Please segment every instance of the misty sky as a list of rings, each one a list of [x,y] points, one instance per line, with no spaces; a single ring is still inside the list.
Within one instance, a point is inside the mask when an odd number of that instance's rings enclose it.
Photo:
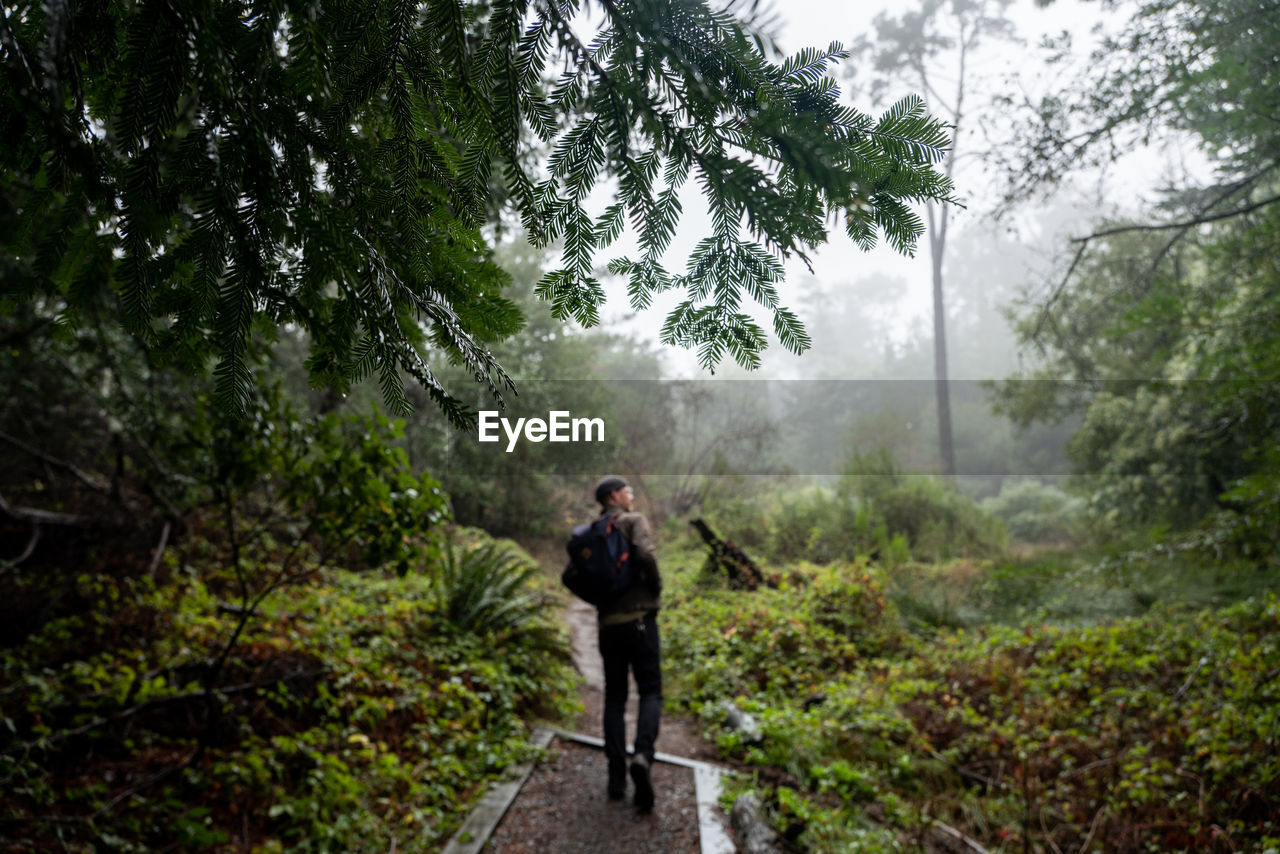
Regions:
[[[870,253],[860,252],[840,230],[833,230],[832,239],[814,256],[812,275],[798,260],[788,264],[788,279],[782,290],[784,303],[798,312],[807,325],[815,326],[812,307],[848,299],[857,301],[862,314],[874,317],[879,339],[901,342],[919,335],[931,325],[931,286],[927,244],[923,240],[914,260],[883,246]],[[1070,30],[1083,54],[1092,27],[1103,19],[1099,3],[1059,0],[1043,10],[1031,0],[1017,0],[1010,10],[1024,45],[998,44],[970,67],[974,81],[983,80],[985,92],[973,95],[972,104],[985,99],[994,87],[1010,85],[1007,78],[1016,68],[1019,86],[1030,92],[1041,90],[1063,71],[1045,71],[1036,46],[1044,35]],[[833,3],[828,0],[790,0],[775,6],[776,42],[788,53],[806,46],[824,47],[836,39],[847,45],[869,28],[876,12],[902,10],[902,4],[876,0],[858,4]],[[982,220],[989,208],[992,180],[975,162],[962,159],[957,164],[957,187],[968,208],[953,214],[948,263],[959,257],[954,239],[968,227],[1004,235],[1018,220],[996,229]],[[680,300],[681,294],[662,295],[649,310],[636,315],[630,310],[622,281],[605,279],[609,300],[602,316],[610,327],[656,341],[665,313]],[[685,215],[667,258],[669,268],[680,272],[693,245],[710,230],[694,182],[690,182],[683,197]],[[804,376],[805,369],[775,342],[770,331],[771,345],[765,356],[766,370]],[[1007,273],[1028,281],[1044,275],[1061,240],[1040,240],[1047,245],[1025,247],[1041,272]],[[667,365],[679,376],[693,376],[697,372],[695,354],[676,348],[667,348]],[[1162,158],[1145,158],[1135,180],[1149,187],[1158,181]],[[816,363],[826,349],[846,344],[828,335],[815,338],[814,347],[804,358]],[[603,256],[601,261],[634,251],[628,234]],[[916,91],[906,78],[898,91],[887,93],[891,99]],[[959,145],[974,148],[980,140],[964,133]],[[860,108],[875,112],[864,96],[852,102]],[[758,322],[769,331],[768,315],[757,311]],[[723,373],[737,374],[736,367],[728,362]],[[1028,242],[1032,229],[1016,237]],[[934,79],[947,80],[939,67]],[[1073,193],[1079,202],[1083,193],[1077,188]]]

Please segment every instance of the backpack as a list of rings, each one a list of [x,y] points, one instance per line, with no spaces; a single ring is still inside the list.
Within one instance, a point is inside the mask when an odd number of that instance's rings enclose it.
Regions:
[[[616,523],[616,514],[606,514],[574,528],[566,547],[571,561],[562,575],[562,581],[575,595],[593,605],[601,606],[630,588],[633,582],[633,574],[629,556],[629,542]]]

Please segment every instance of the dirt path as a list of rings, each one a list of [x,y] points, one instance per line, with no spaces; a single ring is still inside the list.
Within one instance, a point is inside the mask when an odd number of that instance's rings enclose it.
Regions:
[[[607,767],[602,751],[557,738],[550,746],[550,759],[535,768],[483,850],[495,854],[539,854],[556,851],[565,854],[658,854],[698,854],[699,832],[693,771],[661,761],[652,770],[657,799],[652,813],[639,814],[629,799],[610,802],[605,793]],[[603,669],[597,646],[595,609],[575,599],[567,611],[575,664],[583,678],[581,697],[585,708],[575,728],[580,733],[599,736],[602,728],[603,700]],[[656,750],[690,759],[715,760],[715,749],[699,736],[696,723],[664,714]],[[627,716],[628,739],[633,737],[638,703],[633,681],[629,694]]]

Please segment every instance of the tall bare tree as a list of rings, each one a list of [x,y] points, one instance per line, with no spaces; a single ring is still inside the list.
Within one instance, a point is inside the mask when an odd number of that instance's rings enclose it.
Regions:
[[[1012,41],[1015,37],[1013,25],[1005,15],[1012,0],[923,0],[919,7],[894,17],[882,13],[873,20],[873,35],[862,36],[854,50],[872,61],[873,74],[867,87],[880,100],[905,84],[922,90],[934,114],[952,124],[952,148],[945,164],[945,174],[950,180],[962,150],[962,133],[971,114],[966,99],[974,90],[973,62],[983,42],[994,40]],[[952,437],[945,318],[944,265],[951,210],[926,199],[927,231],[931,262],[934,327],[935,374],[940,454],[944,475],[957,471]]]

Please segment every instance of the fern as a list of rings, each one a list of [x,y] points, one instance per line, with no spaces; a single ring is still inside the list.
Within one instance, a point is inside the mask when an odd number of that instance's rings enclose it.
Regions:
[[[532,634],[550,638],[543,616],[548,602],[533,586],[532,581],[538,571],[537,567],[494,542],[462,547],[451,537],[442,550],[442,561],[434,581],[439,610],[458,630],[472,635],[497,639]]]

